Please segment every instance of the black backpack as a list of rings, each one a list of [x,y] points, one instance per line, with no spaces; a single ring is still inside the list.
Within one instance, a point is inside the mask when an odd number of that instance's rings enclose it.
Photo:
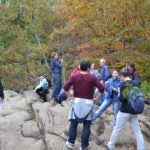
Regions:
[[[46,77],[46,79],[48,83],[48,87],[51,88],[52,84],[50,79]]]

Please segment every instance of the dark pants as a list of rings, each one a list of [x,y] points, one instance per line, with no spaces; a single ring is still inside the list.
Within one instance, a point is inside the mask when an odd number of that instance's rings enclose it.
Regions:
[[[36,90],[36,93],[45,101],[43,102],[47,102],[47,100],[46,96],[48,93],[48,89],[46,89],[40,88]]]
[[[61,74],[54,74],[53,77],[53,86],[54,84],[52,95],[52,99],[53,97],[56,101],[57,99],[62,87],[62,83]]]
[[[85,149],[89,144],[89,139],[91,131],[90,129],[91,123],[91,121],[89,121],[85,120],[84,122],[83,120],[83,127],[81,139],[81,145],[82,149]],[[68,141],[73,144],[74,144],[76,139],[77,131],[78,122],[74,119],[72,119],[71,122],[69,129],[69,137]]]

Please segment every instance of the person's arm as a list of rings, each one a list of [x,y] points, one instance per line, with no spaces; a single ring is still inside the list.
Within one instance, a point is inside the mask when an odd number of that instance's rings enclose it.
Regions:
[[[104,79],[105,73],[105,69],[104,65],[101,69],[100,74],[100,79],[103,83]]]
[[[125,87],[125,82],[121,82],[120,87],[120,91],[119,98],[120,102],[124,102],[128,100],[125,98],[124,98],[123,94],[123,90],[124,90],[126,86]]]
[[[0,79],[0,100],[3,100],[4,98],[4,93],[2,83]]]
[[[111,79],[109,80],[108,80],[106,88],[106,90],[110,96],[111,95],[113,94],[113,91],[117,91],[116,87],[115,89],[114,86],[112,84],[112,79]]]
[[[104,80],[103,78],[104,82],[107,81],[110,76],[111,76],[107,66],[105,66],[104,69]]]
[[[134,76],[133,81],[136,86],[140,86],[141,82],[139,73],[136,72]]]
[[[99,100],[99,99],[101,95],[104,91],[104,85],[100,82],[99,81],[95,76],[95,86],[98,88],[99,92],[96,97],[91,100],[95,101]]]
[[[55,66],[55,60],[53,58],[50,63],[50,70],[53,71]]]
[[[61,62],[60,62],[56,60],[55,62],[55,66],[59,67],[57,68],[62,68],[63,66],[63,58]]]
[[[44,87],[45,84],[48,84],[47,80],[45,79],[47,78],[43,78],[40,82],[38,86],[37,84],[37,88],[36,86],[35,91],[40,88],[43,87]]]
[[[67,95],[68,99],[71,99],[73,96],[69,90],[73,83],[73,76],[71,76],[68,81],[64,84],[63,88],[64,90]]]

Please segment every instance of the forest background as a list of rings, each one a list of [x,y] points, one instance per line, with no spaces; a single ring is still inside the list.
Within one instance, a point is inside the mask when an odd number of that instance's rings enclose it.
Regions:
[[[135,64],[137,69],[141,76],[142,81],[150,82],[150,0],[124,0],[126,1],[118,0],[0,0],[0,75],[5,89],[11,89],[17,91],[28,89],[31,89],[34,84],[34,74],[41,73],[50,77],[51,77],[51,73],[49,69],[50,56],[53,51],[57,51],[64,59],[65,64],[63,72],[63,82],[69,77],[71,70],[77,66],[81,60],[86,59],[90,60],[96,64],[97,69],[99,69],[99,59],[104,57],[107,61],[110,69],[115,68],[120,69],[124,67],[126,61],[133,61]]]

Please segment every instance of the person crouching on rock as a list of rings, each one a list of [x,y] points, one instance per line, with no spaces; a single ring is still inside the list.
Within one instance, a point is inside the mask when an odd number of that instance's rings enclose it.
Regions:
[[[45,101],[43,102],[47,102],[47,100],[46,96],[49,92],[48,87],[48,82],[46,78],[39,74],[35,76],[37,77],[36,78],[39,82],[39,83],[34,90],[34,92],[35,92]]]

